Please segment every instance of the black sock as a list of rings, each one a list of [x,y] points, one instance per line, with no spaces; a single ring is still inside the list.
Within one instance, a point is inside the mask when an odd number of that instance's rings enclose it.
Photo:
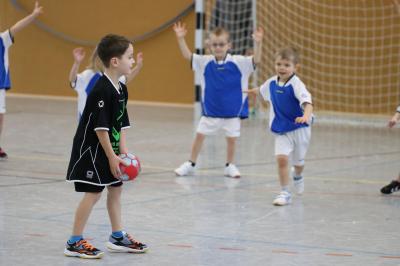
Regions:
[[[196,163],[190,160],[189,161],[191,164],[193,168],[196,164]]]

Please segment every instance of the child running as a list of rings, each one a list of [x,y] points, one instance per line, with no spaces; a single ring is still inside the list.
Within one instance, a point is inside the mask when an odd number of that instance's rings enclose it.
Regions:
[[[304,168],[304,160],[310,142],[311,132],[312,113],[313,109],[311,95],[306,88],[304,84],[295,73],[296,69],[298,68],[299,58],[298,52],[292,48],[283,48],[275,56],[275,67],[276,75],[267,80],[260,88],[256,88],[248,91],[250,93],[254,93],[259,92],[264,100],[270,102],[269,126],[275,137],[275,154],[278,166],[278,174],[281,187],[281,191],[273,201],[274,205],[281,206],[289,204],[292,198],[289,189],[289,159],[294,166],[294,176],[293,174],[294,185],[298,194],[304,193],[304,180],[302,176],[302,172]]]

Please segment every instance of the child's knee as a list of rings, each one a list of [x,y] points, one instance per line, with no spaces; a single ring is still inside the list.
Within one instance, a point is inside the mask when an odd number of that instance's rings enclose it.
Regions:
[[[287,167],[288,165],[288,160],[289,162],[288,156],[284,155],[277,155],[276,158],[277,162],[279,167]]]

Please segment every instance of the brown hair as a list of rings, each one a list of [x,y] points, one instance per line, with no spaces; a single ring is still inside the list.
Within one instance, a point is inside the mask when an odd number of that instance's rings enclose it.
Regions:
[[[299,63],[299,53],[297,49],[292,47],[286,47],[281,49],[275,54],[275,58],[276,60],[279,56],[282,59],[288,60],[293,62],[295,64]]]
[[[97,47],[97,53],[99,57],[103,63],[106,68],[110,66],[110,60],[114,57],[121,57],[126,51],[131,43],[128,39],[122,36],[113,34],[109,34],[105,36],[101,39],[101,40]]]
[[[213,29],[210,33],[210,35],[212,34],[216,36],[220,36],[225,34],[227,37],[228,42],[230,42],[230,35],[229,30],[228,32],[225,28],[221,27],[217,27]]]
[[[97,48],[96,46],[92,53],[90,58],[89,65],[88,64],[87,69],[91,69],[96,72],[100,71],[102,72],[104,71],[104,67],[103,64],[100,59],[97,52]]]

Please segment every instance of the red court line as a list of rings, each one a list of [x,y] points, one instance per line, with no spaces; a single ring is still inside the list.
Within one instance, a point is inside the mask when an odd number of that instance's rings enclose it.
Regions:
[[[349,257],[353,256],[352,254],[338,253],[327,253],[324,255],[329,256],[336,256]]]
[[[400,256],[380,256],[380,258],[391,259],[400,259]]]

